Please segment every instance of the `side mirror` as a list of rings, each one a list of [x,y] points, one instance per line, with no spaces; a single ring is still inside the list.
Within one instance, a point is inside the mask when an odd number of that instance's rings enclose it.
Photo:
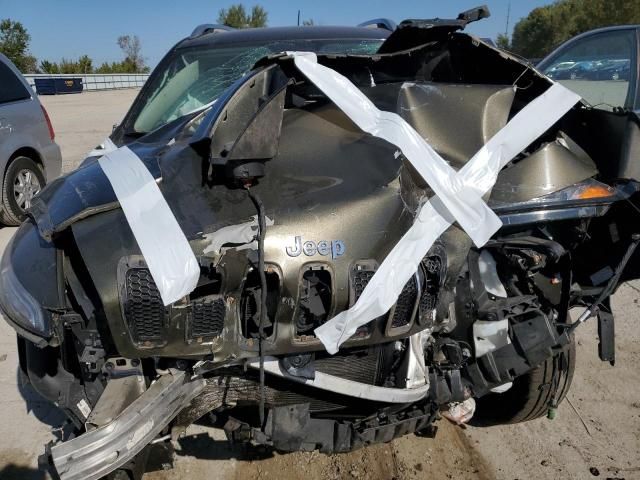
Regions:
[[[211,182],[216,183],[227,182],[246,183],[263,176],[265,170],[264,163],[277,155],[286,95],[289,79],[278,66],[272,65],[242,78],[218,99],[205,128],[207,133],[202,132],[190,145],[208,160],[212,171]]]
[[[253,178],[264,176],[264,161],[271,159],[277,155],[282,123],[286,90],[286,86],[266,100],[262,107],[258,110],[245,129],[230,148],[226,160],[222,159],[222,163],[227,165],[227,175],[240,180],[249,180]]]

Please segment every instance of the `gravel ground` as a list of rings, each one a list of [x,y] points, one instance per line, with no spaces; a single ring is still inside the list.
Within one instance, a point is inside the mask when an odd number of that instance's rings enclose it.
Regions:
[[[637,326],[640,309],[640,281],[622,285],[614,299],[613,304],[617,319],[617,362],[615,367],[600,362],[597,356],[597,336],[594,322],[578,330],[578,364],[571,391],[553,421],[542,419],[525,424],[488,428],[459,428],[441,420],[436,439],[407,436],[388,444],[375,446],[348,454],[326,456],[316,452],[281,455],[262,449],[230,448],[220,431],[201,425],[190,426],[187,436],[179,441],[174,469],[164,471],[159,460],[145,476],[145,480],[182,479],[307,479],[365,479],[369,480],[441,478],[460,479],[587,479],[591,478],[640,479],[640,374],[636,368],[640,361],[640,332]],[[37,458],[46,442],[55,438],[52,428],[60,424],[62,416],[27,387],[20,387],[17,375],[17,357],[13,332],[4,322],[0,322],[0,408],[3,413],[0,425],[0,480],[44,480],[47,476],[37,469]],[[116,91],[41,98],[51,117],[64,158],[64,170],[69,171],[111,131],[112,125],[120,120],[136,94],[136,90]],[[15,229],[0,229],[0,251],[4,247]]]
[[[87,153],[104,140],[111,132],[114,125],[120,122],[140,89],[123,89],[117,90],[65,95],[43,96],[39,97],[41,102],[45,107],[51,119],[56,135],[56,140],[62,149],[63,167],[63,172],[68,172],[76,167],[85,157]]]

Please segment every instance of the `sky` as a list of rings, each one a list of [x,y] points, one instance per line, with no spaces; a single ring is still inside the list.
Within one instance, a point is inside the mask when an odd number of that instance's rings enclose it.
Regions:
[[[195,26],[204,23],[216,23],[219,10],[239,1],[199,0],[0,0],[0,19],[8,18],[22,22],[32,36],[30,51],[39,60],[57,61],[61,58],[76,58],[84,54],[90,55],[96,66],[105,61],[117,61],[123,58],[116,41],[118,35],[137,34],[142,42],[142,54],[152,68],[176,42],[189,35]],[[268,26],[296,25],[298,9],[302,19],[313,19],[316,25],[354,25],[373,18],[385,17],[398,22],[407,18],[455,18],[459,12],[486,3],[491,11],[491,17],[469,25],[468,31],[478,36],[494,38],[505,31],[508,5],[511,5],[509,29],[532,9],[552,2],[548,0],[450,0],[437,2],[433,0],[355,0],[326,0],[304,1],[269,0],[244,0],[244,5],[249,8],[255,4],[261,4],[268,13]]]

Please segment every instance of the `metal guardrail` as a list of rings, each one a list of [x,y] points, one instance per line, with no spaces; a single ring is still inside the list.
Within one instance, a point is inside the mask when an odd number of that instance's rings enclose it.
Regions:
[[[85,91],[105,90],[142,87],[148,78],[150,74],[26,74],[24,76],[33,90],[35,91],[35,78],[82,78]]]

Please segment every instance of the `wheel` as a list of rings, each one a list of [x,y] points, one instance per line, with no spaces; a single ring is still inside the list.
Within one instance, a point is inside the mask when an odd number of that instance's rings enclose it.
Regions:
[[[45,186],[45,179],[42,171],[38,165],[31,158],[24,156],[18,156],[13,159],[7,167],[2,188],[3,198],[2,213],[0,217],[0,221],[6,225],[18,225],[25,219],[25,212],[31,205],[32,198]]]
[[[550,407],[557,407],[565,397],[570,387],[576,365],[576,353],[575,342],[573,338],[561,353],[547,360],[524,375],[516,378],[511,388],[503,393],[491,393],[478,399],[475,416],[470,423],[477,426],[487,426],[518,423],[536,419],[546,415]]]

